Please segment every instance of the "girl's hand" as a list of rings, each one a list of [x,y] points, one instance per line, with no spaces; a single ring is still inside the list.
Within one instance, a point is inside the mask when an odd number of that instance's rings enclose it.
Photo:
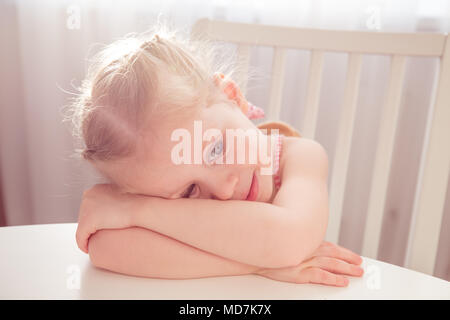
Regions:
[[[78,226],[76,233],[76,239],[78,246],[83,252],[88,253],[88,245],[89,237],[97,231],[103,229],[119,229],[131,227],[131,216],[136,206],[136,198],[139,195],[120,193],[117,188],[110,184],[97,184],[83,193],[82,200],[79,213]]]
[[[342,287],[348,286],[348,278],[342,275],[344,274],[352,276],[362,276],[364,271],[359,265],[362,263],[362,258],[358,255],[347,249],[332,243],[324,241],[313,254],[299,265],[290,267],[273,269],[267,268],[258,270],[255,274],[263,276],[275,280],[296,283],[311,283]]]

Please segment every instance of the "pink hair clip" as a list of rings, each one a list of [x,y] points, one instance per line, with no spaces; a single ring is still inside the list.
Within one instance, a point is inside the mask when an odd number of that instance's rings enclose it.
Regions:
[[[264,110],[248,102],[248,104],[247,117],[250,119],[257,119],[264,118],[265,116]]]

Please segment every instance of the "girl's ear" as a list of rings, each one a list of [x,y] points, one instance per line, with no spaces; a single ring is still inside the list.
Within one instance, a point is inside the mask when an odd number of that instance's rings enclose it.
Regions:
[[[217,86],[222,87],[224,92],[230,100],[234,101],[244,114],[248,115],[249,105],[246,99],[243,95],[237,84],[233,80],[229,79],[230,80],[224,80],[224,75],[221,73],[214,73],[214,81]]]

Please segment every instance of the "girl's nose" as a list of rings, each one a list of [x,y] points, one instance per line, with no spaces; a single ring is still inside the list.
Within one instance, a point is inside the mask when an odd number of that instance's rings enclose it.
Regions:
[[[217,181],[211,186],[212,190],[211,194],[212,198],[220,200],[228,200],[232,198],[239,180],[238,176],[234,175],[235,174],[230,174],[225,178],[223,182],[221,181]]]

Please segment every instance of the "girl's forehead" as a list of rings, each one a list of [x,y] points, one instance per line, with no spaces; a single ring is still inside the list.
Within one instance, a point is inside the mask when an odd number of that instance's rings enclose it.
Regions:
[[[233,127],[233,117],[228,113],[226,109],[218,105],[205,108],[194,116],[184,118],[173,121],[169,120],[156,124],[157,128],[153,131],[152,138],[148,139],[150,144],[157,147],[160,151],[157,153],[160,154],[163,150],[166,154],[174,145],[178,143],[177,137],[188,134],[191,137],[192,141],[200,134],[202,139],[206,130],[216,129],[223,131],[227,126]]]
[[[159,157],[153,157],[149,162],[142,162],[130,161],[125,165],[116,166],[113,168],[109,167],[109,171],[114,180],[123,191],[133,193],[150,195],[151,196],[160,196],[165,197],[174,192],[173,187],[190,179],[196,172],[194,168],[184,164],[176,165],[169,161],[164,161]]]
[[[175,122],[173,127],[180,128],[185,128],[189,130],[193,130],[195,126],[197,129],[200,121],[203,128],[208,128],[221,126],[225,122],[232,119],[230,112],[231,108],[225,104],[217,104],[207,107],[205,107],[200,110],[196,114],[189,117],[184,117],[179,121]]]
[[[137,189],[138,193],[146,194],[152,196],[158,196],[166,198],[170,198],[174,194],[178,192],[188,184],[202,175],[202,170],[201,166],[190,164],[178,164],[178,165],[171,163],[159,163],[159,166],[153,166],[148,170],[144,170],[138,177],[139,182],[135,180],[136,183],[131,184]]]

